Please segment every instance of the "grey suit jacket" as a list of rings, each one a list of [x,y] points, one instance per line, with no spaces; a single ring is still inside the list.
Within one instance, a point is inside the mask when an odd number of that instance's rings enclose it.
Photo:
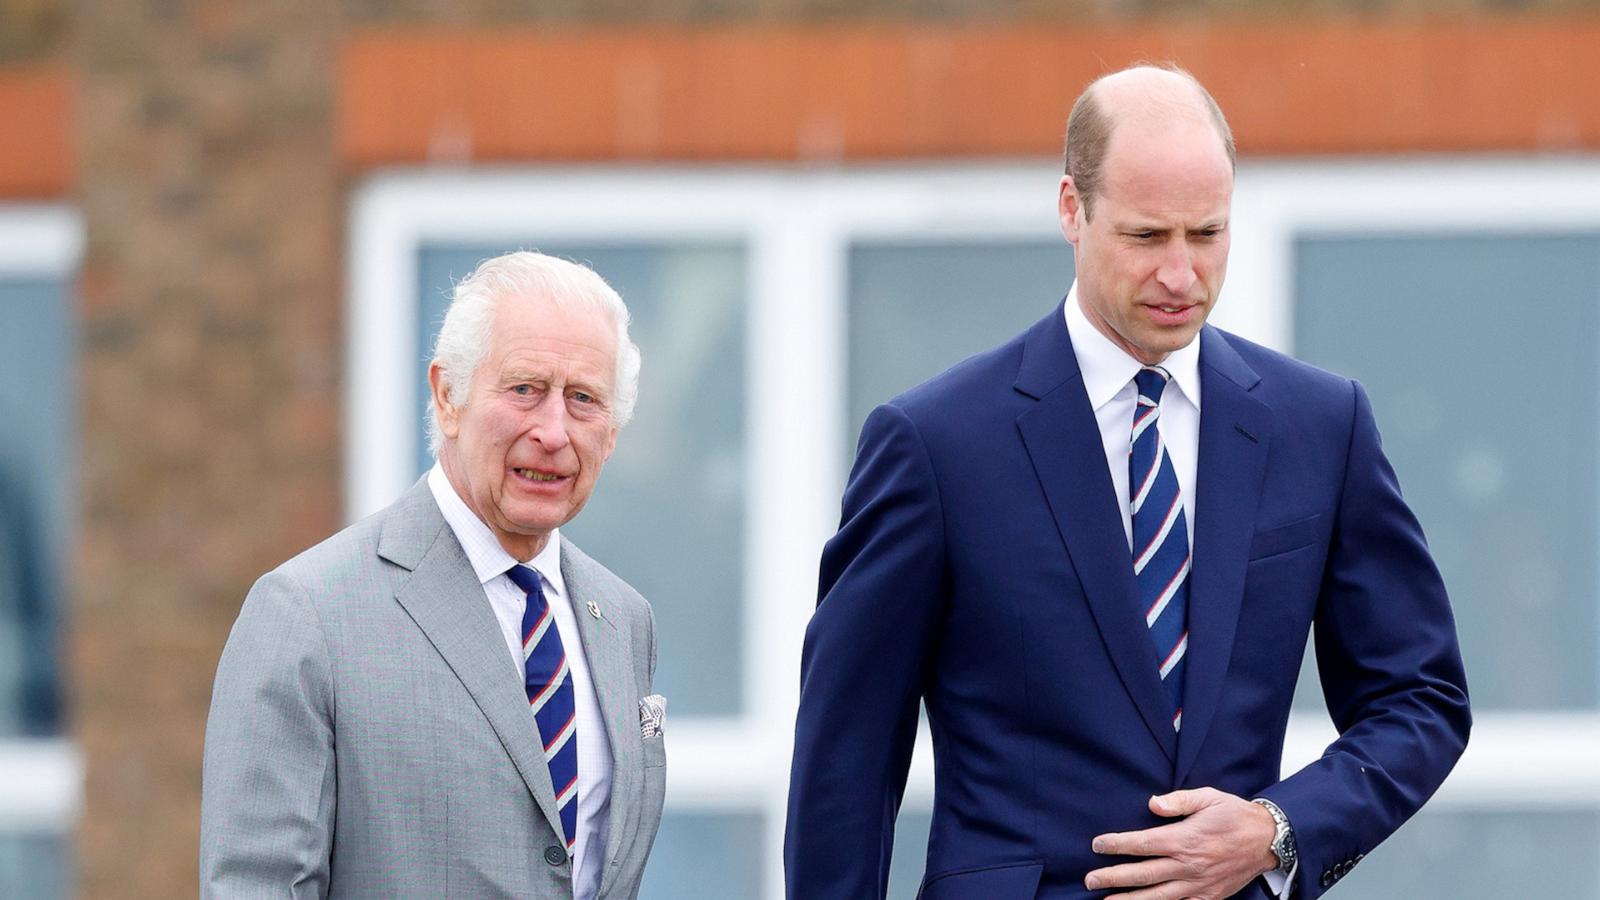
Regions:
[[[220,660],[205,739],[200,859],[201,894],[222,897],[572,897],[572,864],[562,847],[554,793],[537,728],[484,591],[423,480],[385,510],[353,525],[261,578],[249,593]],[[666,756],[661,736],[641,737],[639,701],[649,693],[656,660],[652,610],[636,591],[564,540],[560,561],[613,754],[609,826],[599,898],[634,898],[661,817]],[[589,600],[603,611],[599,620],[586,613]]]

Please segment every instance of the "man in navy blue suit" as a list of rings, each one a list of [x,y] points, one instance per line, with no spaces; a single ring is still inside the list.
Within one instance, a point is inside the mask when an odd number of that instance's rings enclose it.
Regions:
[[[785,850],[788,895],[797,900],[880,897],[922,702],[931,725],[935,770],[934,810],[921,895],[925,900],[1104,897],[1134,898],[1319,897],[1432,796],[1463,751],[1471,724],[1465,680],[1447,593],[1383,452],[1369,402],[1360,386],[1204,324],[1224,283],[1235,150],[1217,104],[1188,74],[1141,66],[1098,79],[1073,106],[1059,203],[1062,228],[1075,253],[1077,281],[1062,304],[1027,331],[876,408],[864,425],[838,531],[823,553],[818,606],[806,636]],[[1312,625],[1324,694],[1339,737],[1314,764],[1280,780],[1281,752],[1296,679]]]

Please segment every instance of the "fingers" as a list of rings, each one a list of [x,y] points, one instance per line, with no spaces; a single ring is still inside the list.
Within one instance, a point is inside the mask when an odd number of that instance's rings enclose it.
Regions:
[[[1106,900],[1180,900],[1195,897],[1230,897],[1269,867],[1260,857],[1269,856],[1270,834],[1264,834],[1257,814],[1265,810],[1234,795],[1210,788],[1170,792],[1150,798],[1149,807],[1156,814],[1181,820],[1143,830],[1104,834],[1094,837],[1091,847],[1098,854],[1145,857],[1136,861],[1093,870],[1085,875],[1085,886],[1091,890],[1129,889]]]
[[[1174,860],[1166,858],[1158,858],[1139,862],[1123,864],[1093,870],[1085,875],[1085,886],[1090,890],[1102,890],[1114,888],[1154,886],[1176,881],[1191,874],[1188,867]]]
[[[1107,895],[1103,900],[1192,900],[1191,895],[1188,888],[1178,883],[1169,883],[1147,888],[1143,888],[1133,891]]]
[[[1156,857],[1173,855],[1185,847],[1186,833],[1182,822],[1139,831],[1103,834],[1094,838],[1091,847],[1098,854]]]
[[[1149,802],[1149,808],[1153,813],[1165,817],[1187,816],[1215,803],[1226,795],[1212,788],[1201,788],[1197,789],[1173,791],[1167,794],[1152,796]]]
[[[1188,888],[1178,883],[1170,882],[1166,884],[1106,896],[1103,900],[1192,900],[1191,895]]]

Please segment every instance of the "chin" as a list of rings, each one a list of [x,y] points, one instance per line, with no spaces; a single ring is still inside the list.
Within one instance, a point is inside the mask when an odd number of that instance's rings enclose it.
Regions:
[[[517,533],[530,535],[546,532],[562,524],[557,511],[544,508],[521,508],[504,510],[503,514],[507,522],[511,524]]]

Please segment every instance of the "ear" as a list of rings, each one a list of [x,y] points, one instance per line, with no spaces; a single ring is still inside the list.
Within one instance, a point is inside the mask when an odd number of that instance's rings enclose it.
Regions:
[[[607,435],[603,458],[607,461],[614,451],[620,429],[614,425],[609,427]]]
[[[1060,181],[1058,201],[1058,212],[1062,233],[1068,242],[1077,245],[1082,224],[1078,218],[1082,209],[1081,199],[1071,176],[1063,176]]]
[[[447,439],[455,439],[459,433],[459,408],[449,401],[446,380],[442,368],[438,361],[431,362],[428,371],[431,400],[441,434]]]

